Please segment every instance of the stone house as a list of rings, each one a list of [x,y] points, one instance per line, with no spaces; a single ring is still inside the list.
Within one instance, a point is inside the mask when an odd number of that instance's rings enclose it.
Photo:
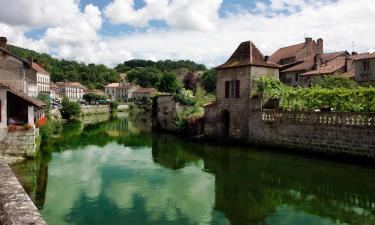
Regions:
[[[245,139],[248,135],[248,122],[250,102],[254,86],[254,80],[264,76],[279,79],[279,65],[271,62],[260,52],[253,42],[248,41],[240,44],[236,51],[231,56],[226,63],[216,68],[218,72],[217,79],[217,87],[216,102],[209,104],[204,107],[205,113],[204,123],[205,135],[208,137],[216,137],[238,139]]]
[[[111,99],[116,100],[117,96],[117,89],[120,85],[120,83],[111,83],[105,86],[105,92],[108,96],[110,100]]]
[[[365,53],[361,54],[355,54],[351,56],[352,61],[353,60],[354,64],[354,68],[355,80],[360,83],[369,82],[375,82],[375,53]]]
[[[133,93],[133,100],[136,102],[138,102],[142,100],[142,98],[146,98],[148,101],[157,91],[157,90],[153,88],[146,88],[138,87]]]
[[[86,89],[83,85],[78,82],[57,82],[56,84],[59,88],[59,92],[60,96],[64,96],[68,98],[69,100],[74,101],[79,101],[83,99],[84,91]]]
[[[109,97],[109,99],[117,100],[118,99],[126,102],[132,99],[133,97],[133,93],[140,87],[134,84],[128,83],[124,80],[122,82],[118,83],[112,83],[105,86],[105,92]]]
[[[14,89],[20,92],[25,93],[30,96],[37,96],[38,94],[37,90],[36,71],[33,70],[30,63],[26,60],[21,58],[14,54],[9,51],[7,47],[7,38],[3,37],[0,37],[0,81],[11,84]]]
[[[338,72],[341,70],[347,72],[343,63],[343,58],[336,59],[340,57],[349,57],[349,53],[347,51],[343,51],[331,53],[324,53],[324,43],[322,38],[315,41],[311,37],[306,38],[304,43],[294,45],[281,48],[271,55],[270,61],[281,65],[280,80],[286,84],[292,86],[308,86],[311,82],[311,78],[315,75],[332,74],[331,71]],[[319,67],[325,67],[320,72]],[[312,74],[308,72],[313,71]]]

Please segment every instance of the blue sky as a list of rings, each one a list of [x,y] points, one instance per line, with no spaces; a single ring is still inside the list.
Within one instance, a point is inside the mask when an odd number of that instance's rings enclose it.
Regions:
[[[188,59],[211,66],[215,66],[224,62],[241,42],[250,40],[254,42],[264,55],[269,55],[281,47],[303,42],[305,36],[324,39],[325,52],[348,50],[352,52],[352,43],[355,42],[355,50],[359,52],[373,51],[375,47],[375,29],[369,29],[375,22],[375,2],[371,0],[212,0],[27,0],[0,0],[5,7],[0,7],[0,36],[6,36],[11,44],[51,54],[55,57],[75,60],[87,63],[100,63],[113,66],[126,60],[137,58],[154,60],[171,59]]]

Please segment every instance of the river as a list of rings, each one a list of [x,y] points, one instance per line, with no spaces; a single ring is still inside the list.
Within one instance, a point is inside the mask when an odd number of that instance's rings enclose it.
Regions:
[[[169,135],[153,134],[150,129],[150,120],[131,118],[121,114],[111,118],[105,118],[96,122],[76,122],[68,124],[64,127],[63,134],[43,147],[44,152],[37,160],[22,162],[11,167],[49,225],[75,224],[80,225],[116,225],[120,224],[139,225],[155,224],[244,225],[320,225],[343,224],[358,225],[375,224],[375,169],[273,152],[266,149],[232,146],[228,144],[206,144]]]

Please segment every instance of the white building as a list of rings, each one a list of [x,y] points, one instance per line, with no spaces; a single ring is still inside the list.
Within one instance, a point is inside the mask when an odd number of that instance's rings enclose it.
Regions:
[[[35,72],[36,70],[36,78],[37,84],[38,94],[49,95],[50,95],[50,76],[48,72],[40,65],[36,63],[31,60],[32,68]]]
[[[55,84],[59,87],[59,94],[62,98],[64,96],[68,98],[69,100],[74,101],[78,101],[83,99],[84,91],[85,87],[81,84],[77,82],[59,82]]]
[[[106,86],[105,87],[105,92],[108,96],[110,100],[116,100],[117,98],[117,89],[120,85],[120,83],[111,83]]]

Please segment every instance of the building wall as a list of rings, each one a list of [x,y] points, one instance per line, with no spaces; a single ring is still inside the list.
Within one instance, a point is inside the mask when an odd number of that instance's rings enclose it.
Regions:
[[[359,60],[354,62],[355,64],[355,80],[358,82],[362,82],[375,81],[375,59],[370,59],[368,60]],[[365,61],[369,61],[370,63],[370,72],[366,73],[364,72],[363,67],[363,62]]]
[[[84,89],[81,87],[65,85],[61,85],[60,84],[59,89],[61,95],[66,97],[70,100],[73,101],[77,101],[82,99],[84,94]]]
[[[301,85],[300,76],[300,72],[286,72],[288,73],[284,73],[285,79],[284,83],[287,85],[295,87],[293,86],[296,86]],[[296,80],[296,74],[298,78],[297,82]]]
[[[249,119],[249,142],[255,144],[268,145],[292,149],[326,153],[331,154],[342,154],[366,157],[375,158],[375,131],[374,114],[334,113],[310,112],[312,113],[302,112],[280,112],[255,110],[250,112]]]
[[[26,88],[26,82],[24,78],[26,78],[26,72],[24,69],[23,63],[20,61],[14,58],[7,55],[1,55],[1,52],[0,54],[0,81],[2,81],[12,85],[16,90],[27,93]]]
[[[37,74],[37,85],[38,93],[43,94],[49,94],[51,90],[50,89],[50,76],[46,74],[38,73]]]
[[[105,92],[109,97],[111,99],[115,100],[117,97],[117,88],[115,87],[105,87]]]
[[[158,96],[154,98],[153,109],[153,128],[157,130],[175,131],[176,130],[174,126],[173,119],[174,116],[178,110],[182,109],[183,108],[179,104],[175,102],[172,95],[167,95],[165,96]]]

